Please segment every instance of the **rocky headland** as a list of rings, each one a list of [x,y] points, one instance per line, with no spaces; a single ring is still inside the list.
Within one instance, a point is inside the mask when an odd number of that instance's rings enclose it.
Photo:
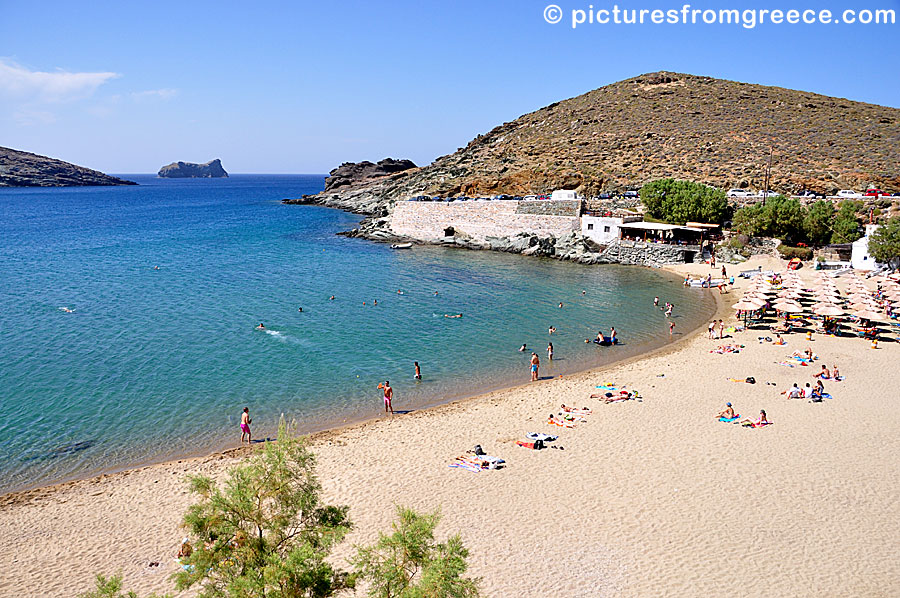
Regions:
[[[900,189],[900,110],[805,92],[671,72],[657,72],[618,82],[548,106],[501,125],[469,142],[466,146],[425,166],[374,177],[340,177],[341,185],[327,185],[325,191],[292,202],[311,203],[353,211],[368,217],[350,234],[377,240],[395,240],[390,231],[390,219],[394,204],[415,195],[468,196],[545,193],[555,189],[574,189],[589,197],[601,192],[634,189],[649,181],[666,177],[690,180],[724,188],[762,189],[766,164],[771,157],[771,189],[788,194],[805,189],[832,194],[840,189],[860,189],[873,185],[888,189]],[[509,251],[517,251],[523,242],[538,255],[573,256],[566,239],[508,239]],[[467,240],[455,238],[446,241],[465,247]]]
[[[201,164],[178,161],[162,167],[158,172],[158,177],[163,178],[221,178],[228,177],[228,173],[223,168],[220,159],[215,159],[205,163]]]
[[[46,187],[136,185],[134,182],[107,175],[101,172],[44,156],[8,148],[0,147],[0,187]]]

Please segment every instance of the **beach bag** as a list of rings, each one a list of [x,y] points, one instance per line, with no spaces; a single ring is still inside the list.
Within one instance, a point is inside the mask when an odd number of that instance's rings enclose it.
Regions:
[[[746,383],[753,384],[757,383],[756,382],[754,377],[749,377],[747,378],[746,379]]]
[[[539,439],[534,441],[534,450],[540,450],[544,448],[544,441]]]
[[[479,456],[487,454],[483,451],[483,450],[481,446],[482,445],[476,445],[474,449],[474,454]]]

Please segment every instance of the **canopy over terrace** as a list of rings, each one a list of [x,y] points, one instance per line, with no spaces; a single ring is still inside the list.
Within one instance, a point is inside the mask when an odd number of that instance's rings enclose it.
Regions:
[[[657,223],[641,221],[640,222],[624,223],[618,226],[621,240],[627,238],[652,242],[659,242],[675,244],[702,245],[706,230],[702,228],[664,223]]]

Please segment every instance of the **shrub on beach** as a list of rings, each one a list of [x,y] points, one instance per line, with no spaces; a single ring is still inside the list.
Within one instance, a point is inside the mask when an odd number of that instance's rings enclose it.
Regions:
[[[138,595],[132,591],[122,592],[122,578],[119,574],[108,578],[103,575],[98,574],[95,579],[96,586],[94,590],[80,594],[78,598],[138,598]],[[159,597],[155,594],[151,594],[145,598],[169,598],[169,594]]]
[[[900,216],[894,216],[875,231],[871,236],[869,240],[868,251],[876,261],[896,267],[900,261]]]
[[[468,551],[463,545],[459,535],[454,535],[443,544],[434,541],[434,530],[441,517],[437,512],[421,515],[408,508],[397,507],[398,521],[393,524],[393,535],[381,534],[376,544],[357,548],[357,554],[353,561],[359,576],[370,583],[368,594],[373,598],[474,598],[478,596],[477,580],[463,576],[467,568]]]
[[[794,247],[780,244],[777,249],[783,258],[788,259],[799,258],[802,260],[810,260],[813,256],[813,252],[811,248],[803,247]]]

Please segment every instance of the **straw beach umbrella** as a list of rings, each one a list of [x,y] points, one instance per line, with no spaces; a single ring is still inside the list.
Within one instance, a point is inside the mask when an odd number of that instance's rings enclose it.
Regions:
[[[886,321],[888,317],[884,314],[880,313],[873,310],[866,310],[862,311],[858,311],[854,312],[854,315],[861,319],[865,320],[874,321]]]
[[[814,306],[813,313],[817,315],[831,317],[839,316],[844,314],[844,310],[833,304],[827,303],[821,303]]]
[[[782,304],[780,307],[776,306],[777,310],[784,313],[800,313],[805,310],[798,304],[792,304]]]

